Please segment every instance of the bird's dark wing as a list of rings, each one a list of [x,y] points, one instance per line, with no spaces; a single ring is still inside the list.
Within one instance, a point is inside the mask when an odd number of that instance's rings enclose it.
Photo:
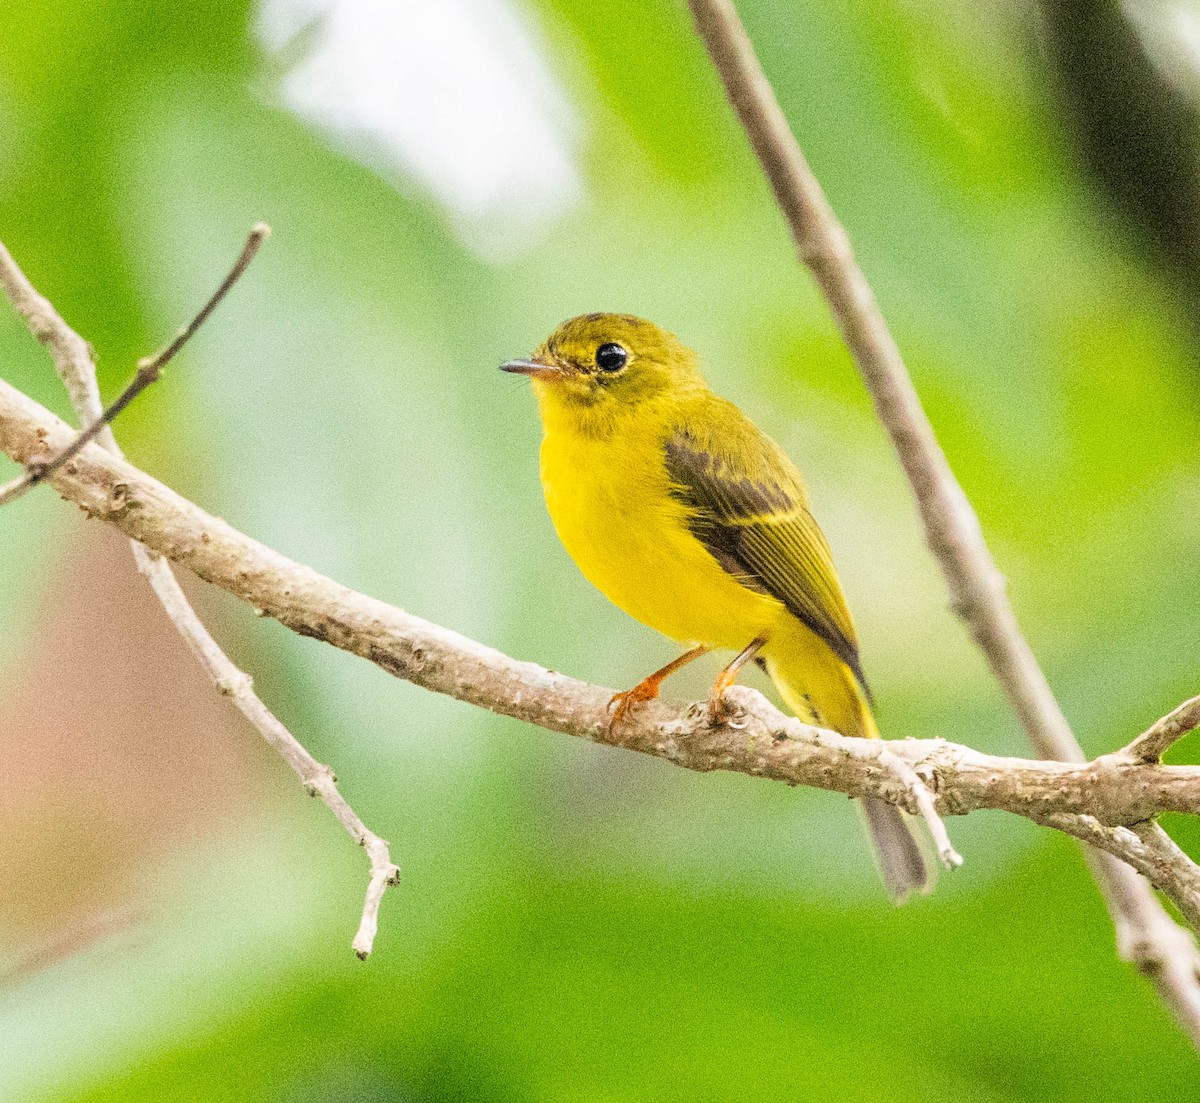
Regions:
[[[806,492],[796,468],[777,444],[758,430],[738,409],[725,401],[708,396],[700,416],[691,416],[668,436],[665,445],[666,465],[674,496],[688,508],[690,529],[725,570],[747,585],[775,597],[828,644],[831,649],[851,669],[869,697],[858,654],[857,637],[824,535],[809,510]]]

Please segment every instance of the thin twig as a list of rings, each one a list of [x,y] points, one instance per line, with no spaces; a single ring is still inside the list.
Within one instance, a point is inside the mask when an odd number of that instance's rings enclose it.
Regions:
[[[26,472],[10,481],[0,485],[0,507],[18,498],[30,488],[31,484],[27,468]]]
[[[848,235],[830,206],[785,117],[732,0],[689,0],[696,25],[790,228],[801,259],[809,267],[858,366],[914,492],[928,542],[946,577],[953,607],[968,626],[1039,756],[1081,762],[1085,758],[1017,621],[1006,594],[1005,583],[988,549],[976,514],[946,460],[871,289],[854,256]],[[1162,912],[1147,886],[1126,866],[1102,854],[1089,858],[1119,928],[1141,924],[1140,944],[1154,945],[1162,924],[1146,919]],[[1200,1047],[1200,1013],[1180,1014],[1180,1008],[1200,1008],[1194,945],[1188,951],[1187,968],[1160,968],[1155,975],[1159,987],[1195,1043]],[[1160,944],[1163,960],[1179,952],[1180,940],[1172,939]],[[1169,993],[1163,987],[1189,979],[1190,991]]]
[[[92,348],[65,323],[51,303],[35,289],[25,274],[16,263],[4,244],[0,241],[0,287],[36,338],[50,353],[57,373],[67,391],[71,404],[83,422],[90,422],[99,417],[102,407],[96,387]]]
[[[309,794],[320,797],[350,836],[367,851],[371,871],[359,929],[351,947],[361,960],[369,956],[378,922],[378,913],[385,885],[398,883],[400,868],[391,861],[387,842],[369,830],[338,790],[332,768],[316,760],[253,691],[252,679],[232,662],[215,641],[187,599],[166,561],[135,541],[134,551],[139,569],[146,575],[166,612],[220,694],[227,696],[270,746],[289,764]]]
[[[360,923],[351,948],[363,960],[370,953],[378,924],[378,913],[386,885],[396,883],[400,870],[391,860],[387,842],[369,830],[336,788],[332,770],[312,757],[253,691],[251,679],[223,653],[192,607],[166,561],[135,539],[131,547],[138,570],[145,576],[166,613],[219,692],[228,697],[270,745],[285,759],[311,794],[319,795],[346,831],[367,851],[371,871]],[[4,247],[0,243],[0,285],[37,338],[48,348],[82,424],[89,422],[102,446],[119,461],[122,453],[108,424],[137,394],[132,384],[108,411],[103,411],[90,346],[67,325],[47,299],[38,293]],[[262,222],[253,228],[235,265],[195,318],[160,352],[139,363],[137,379],[151,383],[226,296],[270,232]],[[76,434],[71,455],[64,455],[72,446],[60,444],[60,459],[41,476],[50,479],[88,444]],[[122,493],[114,488],[114,504]]]
[[[137,371],[152,373],[154,379],[192,337],[224,299],[246,270],[271,232],[269,225],[260,221],[253,226],[239,256],[228,273],[201,309],[188,324],[180,328],[176,335],[163,349],[139,362]]]
[[[217,289],[190,322],[179,330],[173,340],[159,352],[138,362],[134,377],[114,401],[86,426],[68,446],[46,461],[35,460],[28,464],[23,475],[0,487],[0,505],[7,504],[43,481],[77,454],[119,416],[140,393],[160,378],[162,371],[215,310],[245,271],[270,233],[269,225],[260,222],[253,227],[237,260]]]
[[[1200,696],[1196,696],[1183,703],[1133,740],[1118,753],[1135,761],[1151,762],[1160,760],[1162,755],[1177,741],[1200,726]]]

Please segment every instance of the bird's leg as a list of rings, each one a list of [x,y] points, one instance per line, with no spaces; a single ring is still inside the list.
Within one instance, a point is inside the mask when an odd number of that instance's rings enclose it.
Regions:
[[[665,679],[689,663],[705,654],[710,649],[706,646],[700,645],[690,650],[647,677],[631,689],[614,695],[609,704],[609,708],[612,712],[610,728],[614,728],[626,717],[633,706],[644,701],[652,700],[658,697],[661,684]]]
[[[722,722],[724,709],[722,700],[725,690],[734,684],[742,667],[757,656],[767,641],[761,637],[756,639],[744,649],[721,671],[711,687],[709,699],[709,722],[714,726]]]

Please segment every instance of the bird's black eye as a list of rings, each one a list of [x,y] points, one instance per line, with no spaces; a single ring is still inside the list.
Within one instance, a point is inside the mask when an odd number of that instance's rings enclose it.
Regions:
[[[617,372],[626,365],[628,358],[627,350],[618,343],[606,343],[598,347],[595,354],[595,363],[600,370],[607,372]]]

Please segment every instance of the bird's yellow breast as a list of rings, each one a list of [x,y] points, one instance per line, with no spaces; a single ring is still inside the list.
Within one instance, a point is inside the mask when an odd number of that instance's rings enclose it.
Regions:
[[[785,610],[780,601],[745,586],[728,574],[688,529],[686,507],[671,494],[661,434],[649,418],[628,418],[601,435],[588,434],[567,418],[548,417],[544,407],[545,433],[541,450],[541,478],[549,513],[560,539],[587,579],[616,605],[641,622],[678,641],[739,650],[759,636],[768,635]]]

